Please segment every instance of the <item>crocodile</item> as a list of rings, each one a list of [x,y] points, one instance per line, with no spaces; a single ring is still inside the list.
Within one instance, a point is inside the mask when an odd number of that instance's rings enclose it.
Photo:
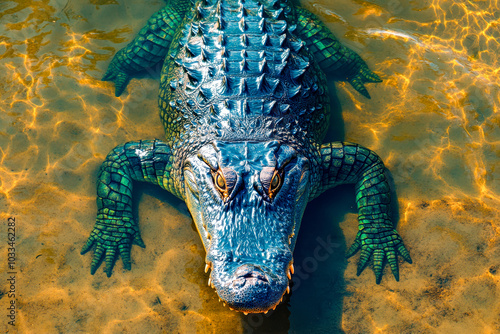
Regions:
[[[95,225],[81,253],[94,249],[91,265],[92,275],[104,261],[108,278],[118,257],[122,258],[124,269],[131,270],[131,245],[145,246],[132,210],[132,189],[135,181],[148,182],[159,186],[186,202],[206,251],[205,272],[210,271],[208,283],[231,309],[248,314],[266,312],[276,307],[290,290],[290,283],[294,272],[293,255],[303,214],[307,203],[328,189],[341,184],[354,184],[358,213],[359,227],[355,240],[345,256],[349,257],[360,251],[357,275],[372,262],[377,285],[381,282],[384,266],[388,263],[395,278],[399,280],[398,255],[411,264],[411,258],[392,222],[390,187],[382,159],[366,147],[348,142],[322,143],[327,131],[330,111],[327,77],[348,82],[363,96],[370,98],[364,84],[382,81],[354,51],[342,45],[318,18],[293,0],[171,0],[151,18],[133,41],[115,54],[102,80],[114,82],[116,96],[120,96],[131,79],[149,68],[162,65],[159,94],[159,112],[165,131],[165,139],[132,141],[114,148],[101,165],[97,183],[97,216]]]

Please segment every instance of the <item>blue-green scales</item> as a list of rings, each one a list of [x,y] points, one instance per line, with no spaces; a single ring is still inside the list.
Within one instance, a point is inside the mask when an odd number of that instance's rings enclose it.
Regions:
[[[346,183],[354,183],[359,216],[359,231],[347,256],[362,250],[357,270],[359,275],[372,258],[377,283],[381,281],[384,262],[388,262],[398,281],[398,254],[411,264],[411,259],[391,221],[389,186],[381,159],[367,148],[346,142],[321,143],[328,129],[329,109],[326,74],[349,83],[364,96],[370,98],[363,83],[381,81],[357,54],[342,45],[315,16],[290,0],[208,0],[198,1],[174,0],[153,16],[130,44],[116,54],[103,79],[115,82],[117,96],[122,93],[131,77],[163,63],[159,95],[160,114],[165,130],[165,140],[147,140],[132,142],[116,147],[107,157],[101,168],[97,188],[97,222],[82,252],[95,248],[91,269],[93,274],[104,259],[108,277],[118,256],[122,258],[125,268],[131,268],[130,252],[132,244],[145,247],[132,213],[132,189],[134,181],[145,181],[158,185],[186,201],[206,250],[206,270],[211,269],[209,283],[232,309],[244,312],[266,312],[277,305],[289,288],[293,267],[293,251],[306,204],[329,188]]]

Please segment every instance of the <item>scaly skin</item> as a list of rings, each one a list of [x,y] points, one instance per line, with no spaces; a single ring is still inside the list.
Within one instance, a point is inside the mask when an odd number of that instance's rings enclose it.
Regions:
[[[399,274],[397,260],[398,252],[407,262],[412,263],[411,257],[405,248],[402,240],[393,226],[390,216],[390,204],[391,200],[389,184],[385,175],[385,168],[380,158],[373,152],[357,144],[336,142],[322,145],[321,150],[323,173],[322,179],[324,183],[312,197],[318,196],[321,191],[343,184],[355,184],[357,206],[359,215],[359,229],[354,242],[347,253],[347,258],[352,256],[361,248],[361,254],[357,273],[358,277],[369,262],[370,256],[374,256],[374,268],[377,284],[381,282],[384,259],[387,259],[396,280],[399,281]]]
[[[336,80],[343,80],[347,81],[360,93],[367,98],[371,98],[363,83],[374,83],[383,81],[376,74],[371,71],[361,57],[348,48],[342,45],[336,38],[316,16],[302,8],[297,8],[298,22],[297,35],[305,41],[307,47],[311,51],[322,70],[335,76]]]
[[[130,252],[132,243],[145,247],[131,211],[133,181],[143,181],[159,185],[186,202],[207,252],[206,269],[212,269],[209,282],[221,299],[233,309],[247,313],[264,312],[276,307],[289,288],[293,265],[293,252],[306,203],[326,190],[341,184],[354,184],[359,215],[359,232],[347,255],[351,256],[361,249],[358,276],[372,257],[377,285],[381,281],[384,262],[388,262],[396,279],[399,280],[397,254],[411,263],[411,259],[390,218],[390,194],[384,166],[380,158],[368,149],[355,144],[338,142],[321,144],[328,127],[329,111],[326,72],[349,82],[364,96],[369,97],[363,83],[381,81],[357,54],[341,45],[320,21],[303,8],[285,0],[200,0],[191,6],[186,0],[172,1],[152,18],[134,41],[115,55],[104,78],[114,82],[117,96],[121,94],[132,76],[163,61],[159,98],[160,115],[165,129],[165,140],[131,142],[113,149],[102,165],[97,188],[98,214],[96,224],[81,254],[95,248],[91,269],[93,275],[104,259],[109,277],[117,257],[121,256],[126,270],[131,268]]]
[[[170,148],[159,140],[152,141],[147,140],[136,142],[131,142],[117,147],[110,152],[101,167],[97,184],[97,204],[98,210],[96,224],[87,242],[82,249],[82,253],[88,252],[95,243],[96,247],[90,273],[94,274],[104,258],[106,263],[106,273],[110,278],[117,254],[121,256],[126,269],[130,270],[131,266],[130,259],[131,244],[135,244],[141,247],[145,247],[140,235],[139,228],[132,215],[132,187],[133,181],[142,181],[152,183],[172,192],[173,188],[169,175],[172,164],[172,156]]]
[[[115,96],[120,96],[133,76],[139,74],[146,69],[155,67],[163,64],[167,52],[179,25],[182,21],[186,12],[191,8],[191,2],[188,0],[169,1],[165,7],[150,18],[147,25],[139,32],[137,37],[126,47],[120,50],[115,56],[106,73],[101,80],[106,81],[111,81],[115,83]]]

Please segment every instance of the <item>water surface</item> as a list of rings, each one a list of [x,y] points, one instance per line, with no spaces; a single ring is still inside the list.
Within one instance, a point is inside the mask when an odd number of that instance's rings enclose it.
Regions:
[[[149,186],[141,187],[136,193],[139,204],[136,210],[147,249],[132,248],[132,271],[123,271],[120,259],[108,280],[100,268],[94,277],[89,274],[91,257],[78,254],[95,221],[95,182],[99,166],[113,146],[132,140],[164,137],[157,111],[158,82],[150,78],[132,81],[123,97],[114,97],[112,84],[99,82],[114,53],[128,43],[154,12],[161,8],[163,1],[83,0],[2,1],[0,5],[0,218],[6,222],[11,215],[17,219],[17,316],[14,330],[1,314],[1,328],[11,332],[30,333],[124,332],[139,333],[336,333],[500,333],[500,266],[499,99],[500,10],[496,1],[466,1],[452,0],[412,1],[306,0],[302,4],[322,18],[341,41],[359,53],[384,82],[368,86],[372,99],[368,101],[343,82],[332,85],[333,112],[331,138],[356,142],[378,152],[390,170],[397,195],[398,228],[415,264],[400,264],[400,283],[396,282],[387,267],[381,284],[377,286],[371,268],[356,277],[357,256],[346,261],[343,255],[357,233],[354,193],[350,186],[332,190],[308,205],[294,258],[298,268],[291,300],[266,315],[241,316],[219,303],[217,295],[206,284],[208,277],[204,272],[204,250],[184,204],[166,193]],[[8,287],[3,275],[0,279],[0,309],[6,310]],[[2,227],[0,249],[6,254],[6,228]]]

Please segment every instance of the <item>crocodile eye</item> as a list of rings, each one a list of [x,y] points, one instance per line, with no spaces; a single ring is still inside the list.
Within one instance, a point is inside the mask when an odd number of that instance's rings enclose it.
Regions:
[[[281,180],[280,179],[279,174],[275,174],[271,182],[271,190],[275,190],[280,184]]]
[[[272,199],[274,197],[279,190],[282,184],[282,179],[279,173],[280,172],[275,172],[272,178],[269,189],[269,195]]]
[[[215,174],[215,184],[218,190],[222,193],[224,193],[226,190],[226,182],[223,176],[220,172],[217,172],[216,176]]]
[[[234,191],[238,188],[238,184],[239,180],[238,175],[233,169],[227,167],[223,167],[216,171],[212,169],[211,172],[213,180],[214,185],[217,190],[220,194],[224,202],[228,201],[235,192]]]

